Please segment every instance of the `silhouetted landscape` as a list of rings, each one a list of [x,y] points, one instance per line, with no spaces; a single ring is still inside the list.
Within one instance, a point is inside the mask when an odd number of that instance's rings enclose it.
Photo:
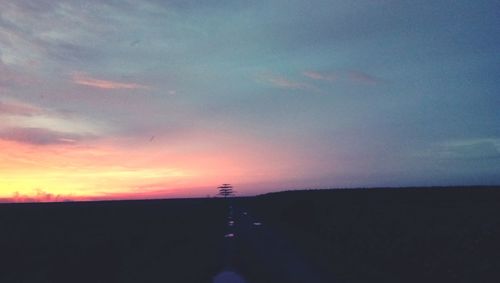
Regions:
[[[352,189],[288,191],[251,197],[126,201],[7,204],[0,204],[0,217],[2,232],[0,236],[0,282],[210,282],[221,271],[235,271],[249,283],[272,282],[498,282],[500,273],[500,187],[461,187],[457,188],[428,188]]]

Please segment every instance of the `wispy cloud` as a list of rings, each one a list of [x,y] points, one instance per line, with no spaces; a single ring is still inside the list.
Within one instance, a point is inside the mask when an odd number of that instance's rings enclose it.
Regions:
[[[355,71],[353,70],[348,72],[348,77],[351,81],[361,83],[374,85],[377,84],[384,82],[384,80],[380,78],[361,71]]]
[[[306,71],[302,73],[304,74],[303,75],[311,79],[315,80],[334,81],[338,79],[338,75],[331,73],[322,73],[314,71]]]
[[[22,103],[12,102],[4,102],[0,101],[0,115],[8,115],[29,116],[38,115],[42,113],[43,112],[40,108],[30,105]]]
[[[365,84],[374,85],[379,84],[384,82],[384,80],[380,78],[363,71],[355,70],[339,70],[331,72],[324,72],[309,70],[303,72],[302,75],[312,80],[318,81],[337,82],[345,82],[359,84]]]
[[[446,142],[441,144],[439,148],[440,154],[441,156],[446,158],[461,159],[496,159],[500,158],[500,139],[473,139],[469,140],[459,140]]]
[[[85,73],[75,73],[72,77],[73,82],[76,84],[83,85],[95,88],[112,90],[123,89],[149,89],[149,87],[147,86],[135,83],[122,82],[114,81],[99,79],[92,77]]]
[[[23,102],[15,99],[6,98],[0,101],[0,140],[13,141],[20,143],[35,145],[66,144],[73,144],[85,140],[94,139],[98,137],[105,131],[109,131],[109,127],[98,121],[91,121],[87,118],[83,118],[60,110],[58,111]]]
[[[2,61],[1,56],[2,58],[2,54],[0,51],[0,88],[7,88],[15,86],[23,86],[31,84],[37,81],[29,74],[23,73],[13,69]],[[1,43],[0,46],[1,48]]]
[[[24,128],[19,127],[15,128],[9,128],[0,130],[0,139],[19,142],[24,143],[35,145],[42,145],[65,144],[73,144],[84,139],[88,139],[93,137],[90,135],[81,135],[70,133],[59,132],[47,129],[39,128]]]
[[[258,77],[260,80],[279,88],[295,90],[299,90],[314,89],[314,87],[313,86],[306,83],[301,82],[292,80],[278,75],[269,74]]]

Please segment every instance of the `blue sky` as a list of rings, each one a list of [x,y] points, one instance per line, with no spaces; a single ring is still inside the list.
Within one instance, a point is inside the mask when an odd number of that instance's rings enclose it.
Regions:
[[[0,1],[0,138],[35,166],[44,167],[46,151],[59,150],[60,160],[51,161],[62,173],[73,165],[87,164],[78,152],[87,148],[118,151],[110,161],[99,163],[96,170],[103,171],[124,167],[133,174],[162,166],[188,173],[175,180],[154,179],[154,192],[161,195],[161,188],[176,196],[189,195],[193,186],[202,195],[218,183],[229,182],[239,185],[243,194],[288,188],[382,186],[500,184],[500,81],[500,22],[498,1],[398,1],[394,0],[302,1],[48,1]],[[100,192],[105,195],[142,191],[142,179],[115,190]],[[0,183],[6,195],[16,192],[29,194],[30,186],[18,187]],[[4,151],[2,157],[20,171],[25,165],[12,161],[13,153]],[[120,164],[129,151],[141,157],[141,161]],[[56,194],[48,183],[37,189]],[[71,189],[96,193],[95,189]]]

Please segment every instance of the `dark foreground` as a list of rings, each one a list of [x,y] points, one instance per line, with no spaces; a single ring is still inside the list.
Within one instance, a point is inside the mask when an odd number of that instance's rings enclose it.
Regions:
[[[432,189],[385,189],[302,191],[276,193],[252,198],[137,201],[81,203],[29,204],[0,204],[0,283],[16,282],[211,282],[216,275],[223,271],[239,273],[248,283],[278,282],[500,282],[500,188],[438,188]],[[225,238],[228,233],[235,236]]]

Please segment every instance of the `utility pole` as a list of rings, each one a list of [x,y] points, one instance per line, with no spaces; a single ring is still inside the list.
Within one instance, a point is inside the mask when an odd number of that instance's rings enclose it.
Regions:
[[[220,195],[224,197],[225,198],[229,196],[231,196],[235,193],[231,184],[222,184],[222,185],[218,187],[219,191],[218,195]]]

